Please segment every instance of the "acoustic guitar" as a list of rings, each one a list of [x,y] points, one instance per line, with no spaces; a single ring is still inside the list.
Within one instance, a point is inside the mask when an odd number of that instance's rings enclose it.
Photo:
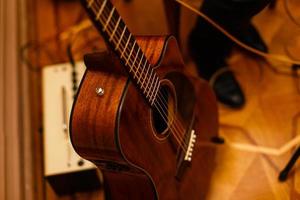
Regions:
[[[84,56],[84,61],[87,68],[75,100],[72,110],[70,125],[70,135],[73,146],[78,154],[96,164],[103,174],[106,198],[114,200],[125,199],[133,200],[164,199],[174,200],[179,199],[195,200],[204,199],[209,186],[209,181],[214,165],[215,148],[205,147],[200,143],[209,142],[211,138],[217,136],[218,128],[218,117],[215,97],[207,82],[195,76],[191,76],[187,73],[175,39],[171,36],[160,36],[138,37],[133,36],[110,1],[106,0],[82,0],[83,5],[94,24],[106,41],[110,50],[106,52],[93,53]]]

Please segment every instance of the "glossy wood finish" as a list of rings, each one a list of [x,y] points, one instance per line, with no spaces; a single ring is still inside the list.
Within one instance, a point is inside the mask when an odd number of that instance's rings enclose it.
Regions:
[[[176,156],[168,140],[158,141],[154,135],[151,120],[151,110],[146,103],[134,85],[129,82],[117,58],[111,56],[111,61],[105,63],[97,62],[97,67],[92,67],[90,62],[77,99],[73,109],[71,125],[71,134],[74,147],[79,154],[85,158],[93,161],[102,169],[111,199],[151,199],[157,194],[160,199],[197,199],[205,197],[211,173],[214,168],[214,149],[201,149],[199,145],[200,141],[208,140],[212,137],[217,135],[217,109],[214,96],[207,83],[202,80],[188,76],[184,72],[184,66],[174,38],[154,37],[140,39],[139,43],[151,63],[157,63],[156,70],[161,78],[173,76],[169,74],[177,74],[184,81],[191,82],[182,84],[174,83],[178,92],[178,104],[184,109],[189,103],[184,96],[184,85],[194,85],[194,95],[190,96],[195,98],[195,103],[192,107],[195,114],[195,122],[193,127],[198,135],[192,163],[181,181],[175,180],[176,168]],[[96,95],[95,90],[98,86],[105,89],[105,94],[100,97]],[[113,68],[115,69],[113,73],[109,71]],[[135,188],[139,184],[139,191]],[[176,79],[169,78],[172,82]],[[110,70],[102,70],[104,67]],[[187,93],[193,94],[192,90]]]

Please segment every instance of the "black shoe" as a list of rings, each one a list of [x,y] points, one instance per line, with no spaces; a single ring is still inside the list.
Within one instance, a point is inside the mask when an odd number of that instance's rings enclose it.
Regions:
[[[215,73],[219,71],[222,67],[227,66],[226,59],[229,56],[233,42],[223,37],[226,37],[219,32],[215,33],[210,29],[200,29],[199,27],[195,27],[191,33],[188,40],[189,50],[191,56],[195,62],[197,66],[200,76],[207,80],[211,80]],[[222,103],[232,108],[240,108],[244,106],[246,100],[244,95],[239,84],[235,78],[232,72],[228,70],[218,75],[213,82],[212,86],[215,92],[217,99]],[[249,23],[249,26],[244,31],[240,31],[236,36],[240,40],[250,46],[261,51],[266,52],[268,51],[267,47],[257,31],[253,25]],[[212,36],[214,39],[212,40]]]
[[[245,98],[239,84],[235,78],[232,72],[228,70],[227,70],[214,77],[213,75],[212,86],[213,88],[217,98],[220,102],[232,108],[240,108],[244,106],[245,102]]]

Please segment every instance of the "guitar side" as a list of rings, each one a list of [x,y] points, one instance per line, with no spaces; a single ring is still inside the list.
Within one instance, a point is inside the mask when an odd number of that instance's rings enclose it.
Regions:
[[[168,78],[171,82],[178,78],[182,77],[194,85],[194,92],[195,104],[193,108],[195,112],[194,128],[198,136],[192,163],[180,181],[173,178],[176,171],[176,157],[171,147],[163,141],[159,142],[155,137],[151,116],[151,110],[137,89],[128,79],[118,59],[107,54],[103,54],[94,59],[90,58],[85,62],[88,68],[81,85],[80,90],[72,111],[71,122],[71,137],[74,148],[81,156],[95,163],[103,172],[107,193],[112,199],[201,199],[205,197],[211,173],[214,167],[213,158],[215,153],[213,149],[201,148],[198,141],[206,141],[217,135],[217,110],[214,96],[206,82],[200,79],[186,76],[183,63],[174,38],[156,37],[138,39],[138,41],[145,54],[151,63],[156,64],[156,70],[161,78]],[[179,83],[174,83],[178,98],[184,94]],[[99,96],[95,91],[99,87],[104,88],[104,94]],[[187,100],[185,96],[184,100],[179,98],[179,102]],[[194,191],[199,191],[199,195],[195,195]]]

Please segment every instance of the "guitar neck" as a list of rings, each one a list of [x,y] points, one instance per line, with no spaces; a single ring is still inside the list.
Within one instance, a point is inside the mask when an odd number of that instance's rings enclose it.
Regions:
[[[118,56],[120,58],[130,77],[136,84],[143,94],[148,103],[152,106],[155,102],[157,94],[159,90],[160,84],[160,80],[158,76],[153,69],[150,63],[145,56],[145,55],[136,41],[135,37],[131,33],[115,8],[109,0],[81,0],[91,19],[94,23],[96,27],[110,47]]]

